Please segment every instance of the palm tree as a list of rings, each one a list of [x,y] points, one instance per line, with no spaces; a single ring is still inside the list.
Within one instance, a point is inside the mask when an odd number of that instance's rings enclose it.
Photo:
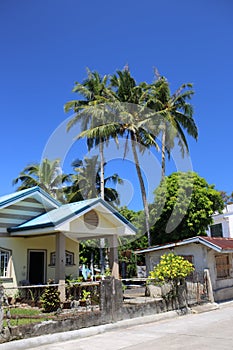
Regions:
[[[83,122],[85,121],[86,130],[84,130],[79,134],[78,138],[86,137],[89,141],[89,145],[98,144],[103,142],[107,143],[112,136],[117,142],[118,136],[126,138],[125,153],[128,147],[128,141],[130,139],[133,156],[142,194],[142,198],[145,214],[146,229],[149,243],[150,245],[149,212],[145,187],[138,156],[137,149],[142,153],[149,147],[152,146],[158,147],[155,138],[157,131],[154,123],[153,127],[156,132],[150,133],[149,123],[151,127],[151,119],[156,116],[159,122],[159,114],[146,108],[146,100],[148,97],[147,84],[143,83],[138,86],[126,67],[123,71],[117,71],[117,74],[112,76],[110,80],[111,86],[105,87],[104,92],[104,98],[97,96],[95,106],[91,101],[90,105],[79,108],[79,116],[75,117],[77,121],[84,116]],[[100,148],[100,154],[104,150]],[[89,124],[86,122],[88,117]],[[90,114],[92,117],[90,123]]]
[[[108,76],[101,77],[98,72],[92,72],[88,69],[87,71],[88,77],[83,83],[76,82],[73,92],[77,93],[83,97],[83,99],[70,101],[65,104],[65,111],[67,112],[71,110],[76,114],[69,122],[67,126],[68,131],[75,125],[81,121],[81,131],[77,138],[87,138],[87,143],[89,151],[94,146],[99,146],[100,162],[100,190],[101,198],[105,199],[104,178],[104,143],[108,142],[110,136],[114,137],[114,132],[112,128],[104,126],[106,117],[104,103],[109,99],[109,91],[107,88]],[[101,249],[100,248],[101,272],[104,273],[104,259],[103,255],[104,239],[101,239],[100,243]],[[95,131],[93,135],[91,132],[94,126],[95,127]]]
[[[183,84],[171,95],[169,84],[166,78],[159,75],[158,71],[155,72],[157,78],[155,82],[148,87],[149,95],[149,99],[147,103],[147,106],[152,109],[159,112],[164,121],[161,123],[162,141],[162,159],[161,163],[162,171],[162,180],[165,175],[165,153],[167,153],[170,158],[170,152],[174,145],[174,141],[177,140],[181,150],[182,154],[189,151],[187,140],[183,130],[184,130],[197,141],[198,133],[197,127],[193,118],[193,106],[188,102],[195,92],[192,89],[192,84]]]
[[[20,173],[18,177],[13,180],[13,185],[19,185],[16,190],[18,191],[36,186],[39,186],[47,192],[56,199],[61,201],[65,201],[63,190],[64,188],[64,184],[70,181],[70,176],[62,173],[60,165],[60,160],[57,159],[52,161],[45,158],[41,164],[35,163],[29,165],[24,168]]]
[[[100,182],[101,196],[104,200],[104,152],[103,147],[104,143],[108,141],[110,136],[110,130],[103,127],[105,123],[104,103],[109,99],[109,91],[107,87],[108,76],[101,77],[98,72],[92,72],[88,69],[87,71],[88,77],[83,83],[76,82],[74,89],[72,91],[81,95],[85,99],[81,100],[74,100],[70,101],[65,104],[65,111],[67,112],[71,110],[75,113],[74,117],[67,123],[67,131],[81,121],[81,128],[82,132],[77,136],[78,139],[83,138],[87,138],[87,143],[89,151],[94,146],[99,146],[100,162]],[[86,134],[87,130],[92,130],[94,126],[100,126],[93,136],[93,134]]]
[[[155,126],[152,134],[151,124],[151,120],[156,119],[159,124],[159,114],[155,113],[147,108],[148,92],[146,83],[142,83],[138,85],[130,73],[128,67],[124,67],[123,71],[117,71],[117,73],[110,78],[111,86],[116,89],[113,93],[113,98],[118,115],[119,114],[120,118],[117,130],[119,136],[123,136],[126,138],[125,151],[126,153],[128,146],[128,140],[130,140],[136,170],[139,181],[145,216],[145,223],[148,240],[148,244],[151,245],[149,219],[149,210],[145,186],[139,162],[138,152],[142,153],[148,148],[152,146],[156,147],[158,149],[156,138],[158,131]]]
[[[72,164],[76,173],[72,177],[73,182],[69,189],[68,198],[69,202],[73,202],[79,200],[94,198],[99,196],[101,192],[100,185],[100,163],[98,160],[98,156],[94,156],[91,158],[84,158],[84,161],[77,159]],[[119,204],[119,195],[115,189],[107,186],[108,183],[117,184],[122,184],[123,180],[116,174],[112,174],[114,175],[104,178],[104,199],[108,202],[115,204]]]

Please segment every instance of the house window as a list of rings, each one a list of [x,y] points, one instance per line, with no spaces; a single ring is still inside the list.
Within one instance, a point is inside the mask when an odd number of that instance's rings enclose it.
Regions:
[[[74,265],[74,253],[70,252],[67,252],[66,250],[66,266],[69,266]]]
[[[214,258],[216,259],[216,264],[217,278],[226,278],[230,276],[230,269],[231,267],[229,263],[229,256],[225,254],[220,254],[222,255],[218,255]]]
[[[9,277],[9,264],[11,252],[7,250],[0,248],[0,277]]]
[[[74,253],[72,252],[67,251],[66,250],[65,255],[66,266],[70,266],[74,265]],[[56,253],[54,252],[53,251],[50,255],[50,266],[55,266],[56,264]]]
[[[211,237],[223,237],[223,234],[222,225],[220,222],[219,224],[215,224],[210,226],[210,229]]]

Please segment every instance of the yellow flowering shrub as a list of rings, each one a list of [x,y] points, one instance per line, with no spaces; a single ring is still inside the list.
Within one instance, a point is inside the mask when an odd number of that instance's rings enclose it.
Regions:
[[[155,282],[160,283],[172,282],[180,280],[185,278],[189,275],[194,271],[194,267],[192,263],[191,263],[181,256],[177,255],[173,253],[167,253],[169,254],[164,254],[161,258],[160,263],[154,267],[153,271],[150,271],[149,278],[155,280]]]

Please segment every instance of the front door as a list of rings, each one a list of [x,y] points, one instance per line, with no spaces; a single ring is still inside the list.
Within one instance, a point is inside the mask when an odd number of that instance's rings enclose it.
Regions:
[[[28,267],[29,265],[29,274],[28,278],[31,285],[35,285],[44,284],[45,282],[45,275],[46,257],[45,253],[47,253],[43,250],[31,250],[30,249],[28,258],[29,262]]]

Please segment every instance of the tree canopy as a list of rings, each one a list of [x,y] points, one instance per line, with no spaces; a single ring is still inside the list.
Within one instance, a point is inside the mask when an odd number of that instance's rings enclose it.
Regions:
[[[208,184],[206,180],[194,172],[178,172],[172,174],[164,179],[154,193],[155,195],[155,200],[151,207],[151,219],[155,222],[151,229],[152,243],[155,244],[162,244],[200,235],[206,235],[206,231],[208,227],[212,222],[212,214],[217,211],[220,212],[224,209],[224,203],[219,192],[214,189],[214,185]]]

